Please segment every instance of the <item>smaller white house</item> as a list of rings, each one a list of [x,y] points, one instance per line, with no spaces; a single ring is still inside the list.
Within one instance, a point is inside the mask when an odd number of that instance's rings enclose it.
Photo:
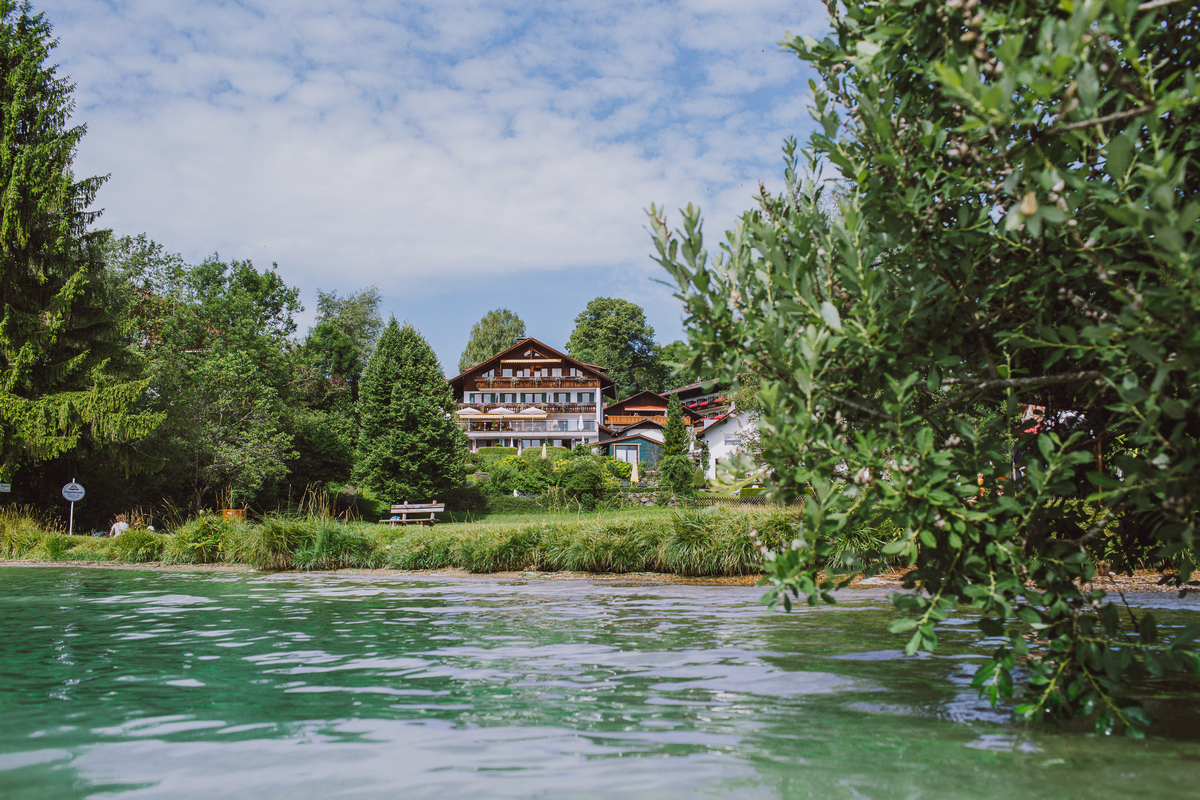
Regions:
[[[731,408],[730,412],[718,418],[697,434],[697,439],[707,441],[711,460],[705,476],[710,479],[716,479],[716,463],[718,459],[726,459],[731,457],[742,447],[744,435],[757,429],[749,413],[739,413],[735,408]]]

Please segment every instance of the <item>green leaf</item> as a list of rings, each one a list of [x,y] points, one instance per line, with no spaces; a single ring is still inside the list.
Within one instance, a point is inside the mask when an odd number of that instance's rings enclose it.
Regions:
[[[842,323],[837,309],[833,304],[828,301],[823,301],[820,307],[821,316],[828,326],[838,332],[842,332]]]
[[[915,618],[900,618],[891,621],[888,626],[888,631],[892,633],[901,633],[913,629],[919,624],[919,620]]]
[[[1127,170],[1132,152],[1132,144],[1128,138],[1122,135],[1116,137],[1110,141],[1105,151],[1106,159],[1105,169],[1112,178],[1119,180],[1123,178]]]

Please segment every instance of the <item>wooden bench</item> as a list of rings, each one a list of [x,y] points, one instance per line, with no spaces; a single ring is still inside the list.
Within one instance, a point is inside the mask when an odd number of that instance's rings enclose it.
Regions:
[[[432,526],[437,523],[436,514],[445,510],[445,503],[434,502],[425,504],[411,504],[407,503],[392,505],[390,509],[391,517],[379,520],[380,523],[395,524],[407,524],[414,523]]]

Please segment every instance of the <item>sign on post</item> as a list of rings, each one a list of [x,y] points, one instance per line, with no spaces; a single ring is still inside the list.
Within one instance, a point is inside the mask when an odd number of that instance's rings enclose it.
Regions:
[[[71,503],[70,512],[69,531],[69,535],[73,535],[73,517],[74,503],[79,500],[83,499],[85,492],[84,487],[73,481],[65,485],[62,490],[63,497]]]
[[[11,483],[0,483],[0,492],[11,492]]]

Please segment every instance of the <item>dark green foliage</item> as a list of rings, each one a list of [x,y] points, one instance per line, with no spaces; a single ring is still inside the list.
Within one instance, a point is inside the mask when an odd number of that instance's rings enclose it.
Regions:
[[[480,514],[487,513],[489,502],[487,497],[478,485],[465,485],[443,491],[440,500],[445,503],[447,511],[457,514]]]
[[[32,461],[46,461],[73,450],[83,441],[124,443],[146,434],[161,421],[156,414],[136,413],[136,405],[146,387],[122,317],[125,301],[103,260],[109,231],[88,229],[100,213],[89,209],[104,178],[75,179],[70,166],[86,127],[66,127],[73,112],[72,85],[47,62],[55,43],[44,15],[31,14],[27,5],[1,0],[0,9],[0,196],[3,213],[0,222],[0,481],[10,482],[18,470]]]
[[[309,337],[309,345],[320,354],[320,362],[326,375],[343,379],[356,386],[384,324],[378,310],[382,298],[378,287],[372,286],[339,298],[336,292],[318,291],[317,307],[318,311],[317,323]]]
[[[689,439],[688,432],[683,417],[682,405],[677,395],[671,395],[668,404],[667,421],[663,428],[663,457],[685,455],[688,451]]]
[[[711,455],[707,439],[702,439],[700,444],[699,459],[699,469],[706,475],[711,463]]]
[[[851,571],[872,569],[861,553],[837,553],[831,530],[904,532],[881,551],[912,565],[891,631],[907,633],[909,653],[936,647],[936,627],[958,603],[974,607],[984,632],[998,641],[994,660],[977,672],[975,685],[995,703],[1023,674],[1029,699],[1015,710],[1028,720],[1089,716],[1101,734],[1122,727],[1134,735],[1151,719],[1131,698],[1141,680],[1200,669],[1193,630],[1156,644],[1151,613],[1121,609],[1081,585],[1094,577],[1093,542],[1118,521],[1111,534],[1180,564],[1168,579],[1183,589],[1200,557],[1198,546],[1200,435],[1200,106],[1197,98],[1200,10],[1195,3],[1073,2],[859,2],[832,5],[831,39],[791,38],[784,44],[818,71],[813,113],[818,123],[807,150],[785,145],[785,192],[743,216],[712,259],[704,246],[698,210],[687,208],[682,231],[672,234],[655,208],[650,210],[660,261],[677,281],[690,315],[691,363],[702,377],[733,385],[748,372],[758,377],[764,435],[758,445],[779,499],[807,496],[795,543],[767,562],[772,600],[829,600],[837,578],[817,571],[837,558]],[[1024,404],[1046,407],[1047,430],[1019,418]],[[836,168],[841,185],[832,204],[820,172]]]
[[[165,498],[198,511],[218,498],[238,504],[275,498],[288,475],[297,437],[319,454],[315,461],[344,467],[344,429],[315,409],[292,416],[294,397],[316,381],[293,360],[289,338],[296,328],[292,316],[300,307],[297,289],[287,286],[274,268],[259,272],[250,261],[223,262],[215,255],[194,266],[182,265],[177,257],[164,255],[154,242],[121,240],[114,267],[133,284],[153,274],[153,285],[165,294],[140,305],[136,323],[147,350],[151,387],[149,407],[166,415],[163,424],[137,446],[144,457],[159,462],[138,500],[153,505]],[[317,468],[301,478],[306,482],[325,473]]]
[[[622,399],[642,390],[663,391],[670,370],[661,362],[661,347],[653,341],[654,329],[646,323],[643,309],[634,303],[614,298],[597,298],[588,303],[586,308],[575,320],[576,325],[566,345],[566,349],[572,357],[584,362],[608,367],[608,376],[614,380],[617,399]]]
[[[532,459],[513,454],[487,466],[489,479],[482,487],[484,492],[489,495],[510,494],[514,491],[524,494],[539,494],[550,485],[550,476],[553,470],[550,462],[536,457]]]
[[[479,447],[477,455],[485,462],[489,460],[503,458],[507,456],[513,456],[518,455],[519,451],[517,447]]]
[[[560,475],[558,483],[568,498],[579,501],[584,511],[592,510],[615,490],[615,481],[610,477],[606,482],[606,471],[599,457],[591,456],[584,456],[565,459],[557,464],[555,469]]]
[[[526,337],[526,328],[524,322],[514,313],[508,309],[498,309],[489,312],[478,322],[472,328],[469,340],[463,352],[458,366],[461,373],[491,358]]]
[[[693,479],[695,465],[687,455],[669,455],[660,459],[657,465],[660,476],[660,486],[680,496],[689,496],[694,494]]]
[[[441,499],[439,493],[462,485],[466,438],[453,419],[454,399],[433,350],[415,329],[408,325],[401,328],[393,317],[381,337],[362,378],[359,402],[360,427],[355,471],[364,486],[375,496],[394,502],[428,502]]]

